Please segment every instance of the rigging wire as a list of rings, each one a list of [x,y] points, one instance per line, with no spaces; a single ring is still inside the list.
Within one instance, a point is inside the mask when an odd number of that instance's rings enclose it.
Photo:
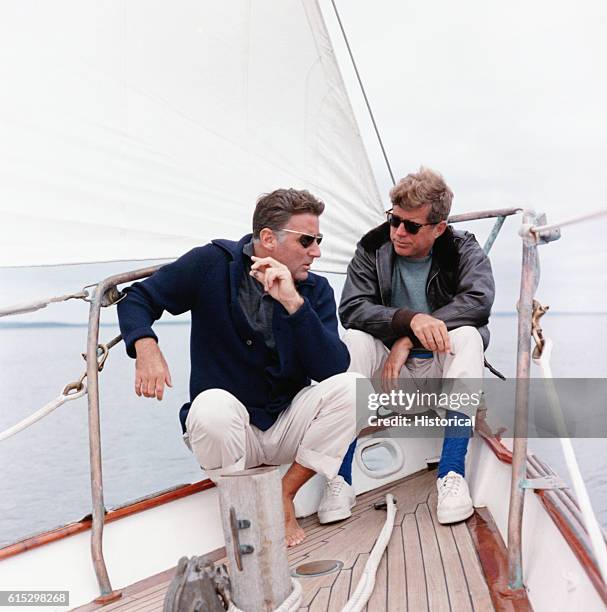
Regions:
[[[538,234],[555,230],[584,221],[590,220],[602,217],[607,215],[607,207],[594,212],[577,216],[563,221],[562,222],[530,227],[529,231]]]
[[[89,295],[87,291],[84,290],[77,293],[53,297],[43,299],[32,302],[12,305],[6,307],[0,308],[0,317],[16,314],[21,314],[33,312],[46,307],[52,303],[55,303],[67,301],[71,299],[81,299],[86,300]]]
[[[344,28],[336,5],[335,0],[331,0],[332,5],[344,40],[361,90],[376,134],[393,186],[396,184],[394,176],[376,121],[372,110],[356,63]]]

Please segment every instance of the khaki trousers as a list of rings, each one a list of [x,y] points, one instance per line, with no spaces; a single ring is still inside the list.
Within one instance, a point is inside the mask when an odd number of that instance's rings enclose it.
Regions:
[[[210,389],[199,394],[193,401],[186,420],[187,432],[184,437],[202,467],[210,478],[215,480],[223,473],[229,473],[261,465],[278,465],[296,462],[330,479],[336,476],[347,448],[356,435],[356,380],[360,375],[350,372],[333,376],[320,383],[302,389],[269,429],[265,432],[250,424],[249,415],[244,405],[233,395],[223,389]]]

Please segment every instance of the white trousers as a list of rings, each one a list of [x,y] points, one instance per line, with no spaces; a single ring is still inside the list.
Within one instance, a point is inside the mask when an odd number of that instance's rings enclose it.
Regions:
[[[469,389],[465,379],[483,379],[484,352],[482,339],[477,329],[471,326],[464,326],[448,332],[451,346],[448,353],[435,352],[431,358],[408,358],[398,377],[407,378],[422,383],[428,379],[455,379],[451,392],[467,393],[480,391],[476,382],[473,389]],[[385,362],[389,354],[389,350],[382,341],[367,333],[357,330],[347,330],[343,339],[348,348],[351,359],[350,369],[357,372],[368,378],[379,378]],[[435,411],[441,416],[445,416],[445,410],[434,406]],[[469,413],[470,409],[462,408],[460,412]]]
[[[356,380],[361,375],[351,372],[334,375],[320,383],[302,389],[269,429],[262,431],[250,423],[249,415],[244,405],[233,395],[223,389],[210,389],[199,394],[193,401],[186,420],[186,440],[201,466],[214,481],[223,473],[229,473],[261,465],[280,465],[295,462],[331,479],[336,476],[347,448],[356,435]]]
[[[466,378],[481,379],[483,375],[484,361],[484,352],[482,339],[477,329],[471,326],[464,326],[448,332],[452,351],[448,353],[434,353],[433,358],[409,358],[399,374],[401,378],[449,378],[453,379]],[[379,377],[384,364],[389,354],[389,350],[382,341],[367,333],[351,329],[346,331],[343,341],[348,348],[351,359],[349,371],[355,371],[368,378]]]

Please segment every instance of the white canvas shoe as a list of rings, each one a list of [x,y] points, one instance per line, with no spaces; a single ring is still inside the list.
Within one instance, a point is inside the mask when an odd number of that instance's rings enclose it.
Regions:
[[[437,480],[438,498],[437,514],[438,520],[441,524],[448,524],[464,520],[471,516],[474,511],[467,483],[461,475],[451,470],[447,475]]]
[[[317,511],[319,522],[325,524],[346,519],[352,515],[351,509],[356,503],[356,499],[353,487],[346,482],[343,477],[338,475],[334,479],[327,481],[324,492]]]

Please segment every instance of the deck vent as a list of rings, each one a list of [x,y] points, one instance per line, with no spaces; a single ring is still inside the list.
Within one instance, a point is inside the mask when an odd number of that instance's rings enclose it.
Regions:
[[[343,562],[338,560],[319,560],[302,564],[296,567],[292,574],[295,577],[307,578],[320,576],[339,571],[343,566]]]

